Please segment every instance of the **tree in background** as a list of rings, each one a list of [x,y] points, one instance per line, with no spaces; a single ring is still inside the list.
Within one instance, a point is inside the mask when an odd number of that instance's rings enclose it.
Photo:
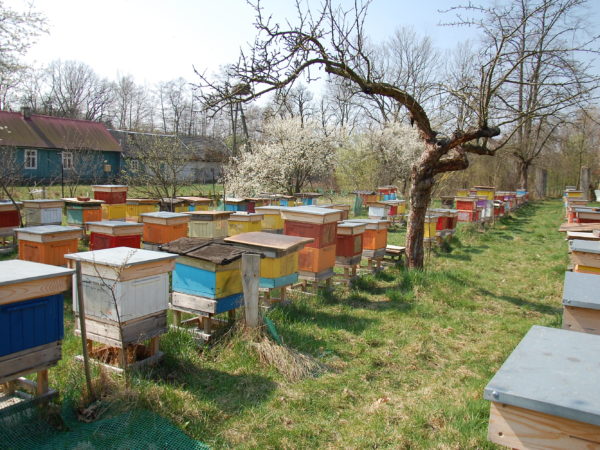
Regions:
[[[336,138],[325,134],[317,123],[304,119],[304,127],[299,117],[285,119],[274,118],[265,124],[262,140],[252,144],[252,150],[243,151],[239,156],[232,157],[225,169],[224,179],[227,192],[240,196],[257,194],[265,191],[290,194],[300,192],[310,181],[332,175],[336,143]]]

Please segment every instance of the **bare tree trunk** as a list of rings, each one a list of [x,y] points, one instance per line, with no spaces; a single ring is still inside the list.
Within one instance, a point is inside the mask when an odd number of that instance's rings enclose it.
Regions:
[[[414,166],[411,175],[410,202],[410,209],[407,224],[406,251],[408,267],[412,269],[417,268],[423,268],[424,262],[424,247],[423,243],[424,235],[424,223],[425,217],[431,198],[431,193],[435,182],[434,175],[434,168],[429,166],[416,167]]]
[[[526,161],[524,161],[518,160],[519,185],[520,188],[523,189],[528,190],[528,178],[530,163]]]

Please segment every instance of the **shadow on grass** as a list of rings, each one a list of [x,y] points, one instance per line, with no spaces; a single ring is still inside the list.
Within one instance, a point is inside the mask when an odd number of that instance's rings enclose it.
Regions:
[[[477,288],[478,292],[486,296],[494,298],[498,300],[505,301],[514,304],[514,305],[538,312],[544,314],[557,315],[562,313],[562,307],[556,307],[535,302],[534,301],[526,300],[524,298],[505,295],[498,295],[486,289],[482,288]]]

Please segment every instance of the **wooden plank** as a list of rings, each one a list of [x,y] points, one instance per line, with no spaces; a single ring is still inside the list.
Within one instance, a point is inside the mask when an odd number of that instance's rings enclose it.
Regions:
[[[171,298],[172,306],[175,307],[185,308],[187,310],[197,312],[210,313],[215,314],[217,310],[217,300],[204,297],[196,296],[178,292],[173,292]]]
[[[20,376],[29,374],[43,370],[56,365],[61,358],[61,342],[57,341],[30,349],[0,357],[0,384],[11,381]]]
[[[242,277],[244,296],[245,317],[246,325],[252,328],[258,327],[260,323],[259,318],[259,291],[260,269],[260,255],[244,254],[242,257]]]
[[[0,305],[58,294],[70,290],[72,275],[58,277],[45,279],[41,279],[6,285],[0,285]]]
[[[600,230],[600,223],[586,223],[582,224],[576,223],[563,223],[559,228],[559,232],[576,231],[583,232],[587,231]]]
[[[488,432],[488,439],[497,444],[512,448],[566,449],[572,450],[583,449],[595,449],[600,448],[600,427],[513,406],[491,402]]]
[[[314,239],[302,237],[262,232],[249,232],[226,238],[224,240],[232,243],[249,245],[250,246],[260,248],[274,249],[284,251],[295,251],[301,249],[305,245],[314,241]]]
[[[599,335],[600,333],[600,310],[575,307],[565,305],[563,311],[563,329]]]

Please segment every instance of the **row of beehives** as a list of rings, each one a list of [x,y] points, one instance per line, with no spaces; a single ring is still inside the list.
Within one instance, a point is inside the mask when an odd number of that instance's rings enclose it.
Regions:
[[[494,187],[484,186],[476,186],[470,189],[462,189],[458,190],[456,196],[448,197],[442,197],[442,205],[448,207],[458,210],[458,221],[470,223],[489,223],[496,219],[505,215],[528,202],[528,194],[526,190],[508,191],[497,191]]]
[[[578,190],[573,187],[568,187],[563,194],[563,200],[565,208],[565,217],[568,224],[583,224],[600,223],[600,208],[593,206],[588,206],[588,200],[585,192]]]
[[[491,402],[488,437],[492,442],[512,448],[556,448],[564,449],[600,447],[600,384],[597,377],[600,361],[600,235],[590,232],[587,237],[581,232],[569,239],[572,269],[566,272],[563,291],[562,329],[534,326],[526,335],[485,388],[484,397]]]

